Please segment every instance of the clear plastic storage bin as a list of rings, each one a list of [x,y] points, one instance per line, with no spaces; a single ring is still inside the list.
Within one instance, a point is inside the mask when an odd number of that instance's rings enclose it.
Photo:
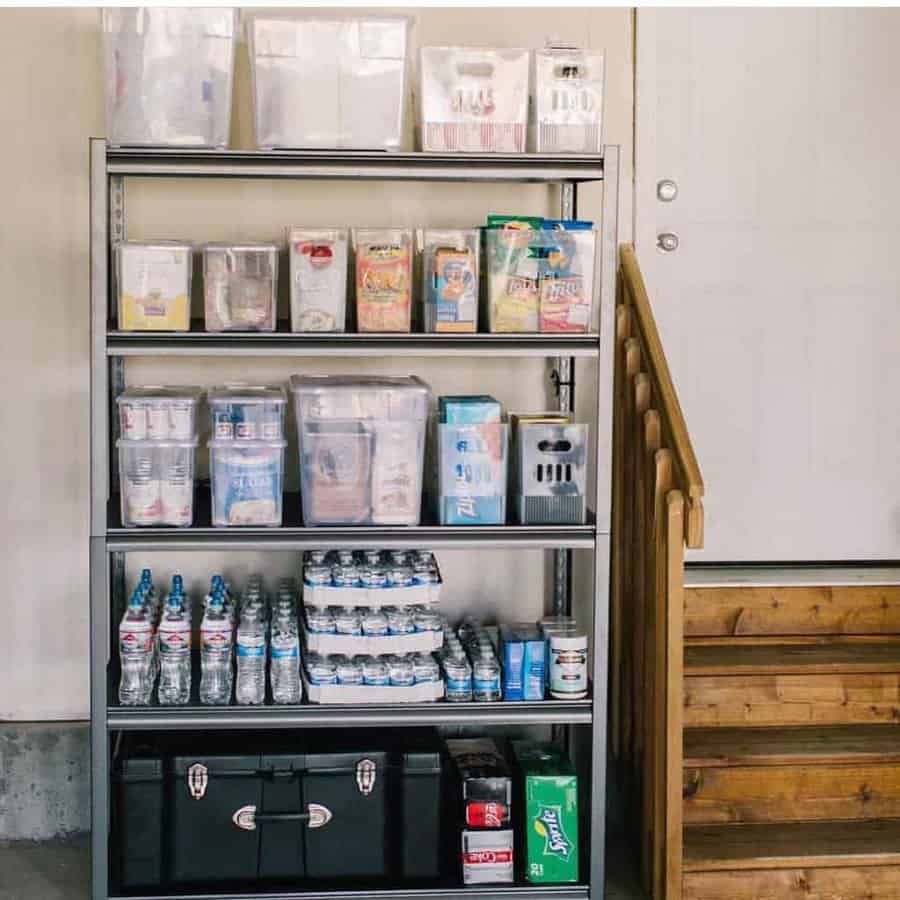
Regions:
[[[285,19],[257,17],[249,25],[251,69],[254,95],[256,140],[260,148],[298,148],[399,150],[403,139],[407,66],[408,22],[407,18],[373,17],[335,20],[305,18]]]
[[[597,154],[602,152],[602,129],[604,86],[604,57],[601,52],[562,47],[550,47],[535,52],[535,102],[533,106],[533,130],[535,151],[542,153],[574,153]]]
[[[553,332],[583,333],[590,330],[592,316],[596,246],[596,233],[590,222],[559,223],[554,227],[541,231],[541,250],[545,257],[540,269],[539,288],[539,332]]]
[[[112,146],[163,146],[224,148],[228,144],[230,130],[235,42],[239,11],[229,8],[104,8],[102,12],[105,76],[107,135]]]
[[[478,229],[424,229],[419,232],[419,242],[422,259],[422,294],[424,305],[425,332],[476,333],[478,326],[479,267],[480,239]]]
[[[127,527],[144,526],[189,526],[193,523],[194,501],[194,470],[197,441],[196,437],[183,441],[118,440],[122,524]]]
[[[274,244],[227,244],[211,243],[203,247],[203,261],[205,324],[207,331],[274,331],[276,327],[277,280],[279,247]]]
[[[501,525],[506,523],[508,436],[509,425],[502,423],[482,423],[478,424],[437,424],[438,461],[439,465],[439,520],[441,525]]]
[[[127,388],[116,399],[119,415],[120,435],[123,440],[191,440],[196,433],[196,423],[197,407],[204,392],[198,387],[139,386]]]
[[[278,386],[256,386],[244,384],[231,384],[212,388],[207,392],[207,401],[210,411],[212,437],[217,440],[236,440],[241,441],[278,440],[283,437],[283,431],[286,396],[284,390]]]
[[[531,228],[489,228],[484,231],[485,249],[486,286],[489,330],[495,332],[529,333],[538,331],[540,255],[543,238],[540,230]]]
[[[529,93],[529,51],[524,49],[501,49],[446,47],[422,47],[420,53],[421,87],[421,144],[424,151],[525,152],[526,146]]]
[[[116,244],[116,274],[118,301],[118,326],[123,331],[186,331],[190,329],[190,308],[192,265],[192,246],[188,243],[173,241],[162,241],[151,243],[127,241]]]
[[[210,477],[212,489],[212,526],[280,526],[282,522],[282,506],[285,439],[244,441],[212,439],[208,444],[210,457]]]
[[[346,327],[346,302],[348,271],[348,228],[312,228],[292,227],[287,230],[290,264],[291,327],[293,332],[344,332]]]
[[[364,332],[408,333],[411,329],[413,250],[412,229],[400,228],[355,228],[353,232],[355,263],[355,286],[357,331]]]
[[[431,391],[425,383],[412,376],[362,378],[347,376],[293,376],[291,382],[297,422],[303,511],[305,525],[416,524],[420,521],[425,430]]]

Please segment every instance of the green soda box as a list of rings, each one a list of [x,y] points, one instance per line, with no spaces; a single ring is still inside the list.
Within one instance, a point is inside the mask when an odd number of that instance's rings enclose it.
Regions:
[[[579,876],[578,841],[578,780],[570,760],[559,748],[552,744],[529,741],[512,741],[512,747],[515,760],[519,803],[517,813],[522,834],[519,845],[524,847],[524,878],[531,883],[553,883],[576,882]]]

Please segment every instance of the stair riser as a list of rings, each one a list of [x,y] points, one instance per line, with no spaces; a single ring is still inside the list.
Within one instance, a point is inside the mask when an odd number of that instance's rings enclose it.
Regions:
[[[900,723],[900,673],[889,674],[690,676],[685,678],[684,727],[811,725],[877,723]]]
[[[877,818],[900,818],[900,765],[891,764],[821,765],[705,767],[684,770],[684,824],[756,823],[823,820],[853,820]]]

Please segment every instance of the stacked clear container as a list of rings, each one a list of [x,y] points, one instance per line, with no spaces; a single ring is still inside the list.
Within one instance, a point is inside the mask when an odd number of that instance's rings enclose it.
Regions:
[[[212,524],[217,527],[238,526],[281,526],[282,520],[284,457],[286,442],[284,438],[284,418],[286,395],[281,387],[232,384],[211,389],[207,396],[211,419],[211,438],[208,444],[212,493]]]
[[[291,381],[298,433],[303,514],[306,526],[337,525],[416,525],[420,522],[425,431],[431,393],[427,384],[413,376],[362,378],[349,376],[293,375]]]
[[[229,143],[235,42],[238,24],[238,10],[222,8],[138,8],[106,8],[102,10],[105,76],[107,131],[109,142],[114,146],[160,146],[224,148]]]
[[[121,517],[124,527],[165,526],[187,527],[193,524],[195,455],[197,443],[196,428],[196,412],[202,393],[201,388],[148,386],[128,388],[117,397],[120,436],[117,442],[119,458]]]
[[[224,244],[210,243],[203,248],[203,258],[205,326],[207,331],[274,331],[276,326],[277,280],[279,247],[274,244]]]
[[[409,20],[402,18],[378,17],[330,19],[256,17],[249,26],[251,70],[253,85],[257,145],[262,148],[303,148],[399,150],[403,141]]]

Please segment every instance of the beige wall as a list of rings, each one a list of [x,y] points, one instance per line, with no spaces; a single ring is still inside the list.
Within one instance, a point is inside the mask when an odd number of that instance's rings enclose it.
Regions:
[[[5,127],[0,152],[0,301],[5,325],[0,370],[8,394],[1,407],[6,495],[0,536],[6,551],[0,635],[0,719],[83,719],[88,713],[88,221],[87,138],[104,133],[98,16],[95,10],[0,10],[0,121]],[[192,183],[129,184],[127,215],[130,237],[183,237],[196,240],[278,238],[287,222],[367,224],[472,224],[489,212],[553,213],[553,194],[539,187],[357,184]],[[549,36],[607,49],[607,142],[622,144],[624,157],[620,220],[627,238],[631,212],[632,68],[631,9],[457,9],[409,10],[415,17],[414,44],[459,43],[535,47]],[[283,380],[293,371],[416,371],[438,392],[490,390],[511,407],[539,408],[547,403],[545,370],[538,361],[434,362],[429,360],[316,362],[281,360],[134,360],[126,368],[126,382],[213,383],[228,377]],[[477,568],[463,553],[441,555],[449,582],[449,609],[490,608],[504,595],[504,615],[531,615],[547,596],[542,555],[536,552],[518,555],[491,552]],[[157,554],[129,557],[129,568],[151,563],[160,577],[179,567],[190,585],[199,585],[211,569],[225,567],[237,580],[260,561],[251,555],[203,558]],[[236,146],[252,147],[251,103],[246,50],[239,48],[233,136]],[[579,213],[600,219],[600,187],[584,188]],[[277,571],[290,571],[297,563],[292,553],[268,558]],[[578,391],[582,407],[593,380],[587,370]]]

